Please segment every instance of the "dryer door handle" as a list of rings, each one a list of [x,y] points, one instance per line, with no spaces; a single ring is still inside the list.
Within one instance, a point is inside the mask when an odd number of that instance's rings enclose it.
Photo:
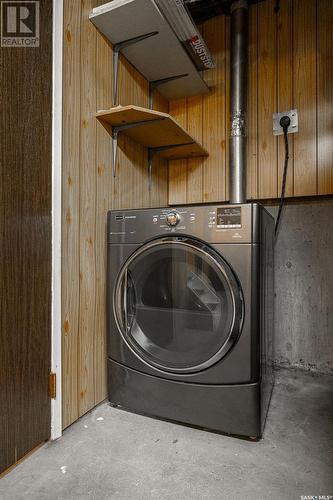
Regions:
[[[123,319],[124,329],[127,333],[128,327],[127,308],[127,296],[128,276],[128,272],[126,268],[123,279]]]

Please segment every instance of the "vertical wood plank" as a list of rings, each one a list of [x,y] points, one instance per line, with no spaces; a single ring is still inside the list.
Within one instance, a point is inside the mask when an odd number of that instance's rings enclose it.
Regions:
[[[118,209],[122,208],[126,208],[130,207],[131,189],[133,174],[128,156],[132,152],[131,145],[132,147],[131,141],[125,139],[121,133],[118,138],[117,164],[116,167],[114,208]],[[118,103],[122,105],[131,104],[131,91],[129,83],[132,80],[131,67],[121,55],[120,59],[118,77]]]
[[[186,199],[187,203],[198,203],[202,202],[203,190],[203,163],[202,158],[194,158],[192,159],[188,159],[187,165],[186,192]],[[202,143],[203,125],[203,96],[195,96],[187,98],[187,118],[188,130],[190,134]],[[202,35],[203,33],[203,25],[199,24],[197,27]]]
[[[313,195],[317,193],[317,175],[316,140],[317,133],[316,128],[316,122],[317,118],[316,109],[316,21],[316,0],[294,0],[293,34],[294,38],[294,92],[295,106],[299,111],[299,131],[294,138],[294,151],[295,155],[294,166],[294,194],[297,196]]]
[[[225,151],[225,199],[229,201],[230,164],[229,162],[230,138],[230,125],[231,127],[230,118],[230,16],[225,16],[225,65],[224,70],[223,77],[225,84]]]
[[[121,133],[118,138],[118,144],[116,172],[115,183],[118,189],[117,188],[115,203],[116,203],[115,208],[127,208],[130,204],[130,192],[132,180],[132,175],[133,175],[130,163],[127,156],[127,151],[131,149],[130,141],[127,141]],[[131,102],[130,90],[126,84],[127,82],[131,80],[131,69],[122,56],[120,58],[118,77],[118,100],[120,105],[125,105]]]
[[[154,161],[152,180],[152,184],[150,193],[150,207],[160,207],[167,206],[169,201],[168,199],[169,185],[169,172],[168,161],[162,158],[156,157]]]
[[[168,174],[169,170],[168,161],[161,158],[157,155],[154,160],[152,179],[152,185],[150,193],[150,207],[157,207],[166,206],[168,203],[168,185],[169,179]],[[169,113],[169,102],[157,91],[155,91],[154,100],[154,109],[164,112]]]
[[[138,208],[149,207],[150,203],[149,178],[148,173],[148,156],[147,149],[140,145],[134,143],[134,162],[136,167],[134,170],[134,185],[136,188],[134,191],[135,197],[131,201],[131,206],[137,206]],[[136,105],[147,108],[149,107],[149,85],[146,79],[133,68],[132,75],[133,80],[132,87],[134,92],[132,100]]]
[[[167,113],[169,113],[169,101],[156,90],[155,89],[154,98],[154,104],[153,109]]]
[[[277,101],[276,42],[276,16],[274,12],[275,0],[268,0],[258,4],[258,129],[258,194],[259,198],[273,198],[277,196],[277,138],[273,136],[272,129],[272,113],[276,111]]]
[[[258,125],[258,10],[257,5],[252,5],[249,10],[249,39],[248,62],[249,67],[248,74],[248,108],[247,112],[248,120],[247,124],[248,128],[247,132],[248,136],[247,145],[247,199],[256,199],[258,195],[258,135],[257,131]]]
[[[293,95],[293,5],[292,0],[286,0],[280,4],[280,9],[278,15],[278,30],[277,34],[278,38],[277,42],[278,44],[278,102],[277,109],[279,112],[286,111],[294,108]],[[293,196],[294,172],[294,163],[293,159],[294,151],[294,134],[289,134],[288,138],[289,146],[289,160],[285,196]],[[282,185],[285,155],[284,136],[278,136],[278,194],[280,193]]]
[[[96,327],[95,321],[96,291],[96,242],[95,238],[96,202],[96,121],[95,117],[96,107],[96,41],[97,31],[89,20],[89,14],[93,6],[92,0],[82,0],[81,27],[81,130],[80,153],[80,298],[79,335],[79,415],[83,414],[93,407],[95,402],[94,367],[94,338]]]
[[[81,7],[79,2],[64,1],[64,59],[63,76],[64,80],[63,107],[63,140],[62,177],[63,181],[62,190],[62,326],[62,420],[64,429],[78,418],[78,338],[79,306],[79,200],[80,192],[80,73]]]
[[[203,201],[224,201],[226,197],[225,153],[226,145],[226,118],[225,113],[226,101],[225,48],[225,16],[219,16],[204,23],[203,31],[205,40],[213,55],[216,61],[216,68],[206,71],[208,81],[212,87],[209,95],[204,97],[203,102],[203,146],[209,151],[209,157],[204,160],[203,167],[203,186],[204,190],[203,197]]]
[[[186,203],[198,203],[202,202],[203,176],[202,158],[195,158],[191,159],[188,159],[187,167],[186,192]],[[200,96],[196,97],[189,97],[187,100],[187,129],[190,134],[201,143],[203,135],[203,98]]]
[[[116,208],[138,208],[149,205],[149,197],[147,175],[147,169],[146,152],[143,147],[121,134],[120,133],[118,141],[118,158],[116,176],[116,185],[117,189],[115,203]],[[119,101],[120,105],[133,104],[144,106],[148,105],[148,86],[141,75],[128,63],[125,58],[121,57],[119,71]]]
[[[96,166],[97,171],[96,180],[96,218],[95,222],[96,232],[96,325],[94,339],[94,365],[95,405],[105,399],[107,394],[106,377],[106,361],[107,357],[106,346],[106,273],[107,233],[106,229],[107,211],[111,208],[113,189],[113,180],[111,159],[112,155],[112,148],[109,133],[97,123]],[[97,35],[96,70],[96,89],[97,109],[109,109],[112,105],[111,85],[112,79],[112,52],[110,47],[103,37]]]
[[[187,172],[187,160],[173,160],[169,162],[169,204],[179,204],[186,203],[186,194]],[[187,126],[187,103],[186,98],[173,101],[170,101],[169,106],[169,112],[185,129]]]
[[[333,74],[332,63],[333,41],[333,2],[330,0],[318,0],[317,25],[317,46],[318,54],[317,58],[318,66],[318,81],[317,85],[318,97],[318,188],[318,194],[333,194]]]

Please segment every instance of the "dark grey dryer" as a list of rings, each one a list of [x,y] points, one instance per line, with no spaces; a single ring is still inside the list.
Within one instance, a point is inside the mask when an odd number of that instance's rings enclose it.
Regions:
[[[110,403],[135,411],[227,433],[257,438],[262,434],[273,382],[272,363],[273,333],[273,259],[274,221],[260,204],[212,205],[171,208],[112,211],[108,212],[108,382]]]

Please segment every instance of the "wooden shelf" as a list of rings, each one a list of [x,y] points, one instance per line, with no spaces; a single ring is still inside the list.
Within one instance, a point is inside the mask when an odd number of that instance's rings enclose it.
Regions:
[[[131,105],[127,106],[118,106],[105,111],[98,111],[96,115],[97,118],[113,137],[119,132],[123,133],[144,146],[156,152],[162,157],[170,160],[175,159],[204,156],[208,156],[208,152],[184,129],[168,114]]]
[[[160,93],[169,100],[194,95],[200,95],[208,93],[209,89],[183,46],[155,3],[151,0],[125,0],[119,1],[115,0],[94,9],[90,15],[90,20],[97,28],[113,44],[114,54],[114,71],[113,78],[117,80],[118,53],[121,52],[150,83],[158,83]],[[117,84],[114,82],[115,94]],[[178,79],[168,80],[175,77]],[[116,97],[114,103],[117,104]]]

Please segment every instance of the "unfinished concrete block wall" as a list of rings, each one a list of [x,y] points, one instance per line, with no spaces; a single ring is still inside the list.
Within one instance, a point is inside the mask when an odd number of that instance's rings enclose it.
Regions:
[[[275,361],[277,365],[290,367],[299,367],[325,373],[333,373],[333,212],[333,199],[326,200],[314,200],[287,204],[284,210],[279,235],[275,249]],[[277,207],[266,207],[274,216],[277,212]]]

